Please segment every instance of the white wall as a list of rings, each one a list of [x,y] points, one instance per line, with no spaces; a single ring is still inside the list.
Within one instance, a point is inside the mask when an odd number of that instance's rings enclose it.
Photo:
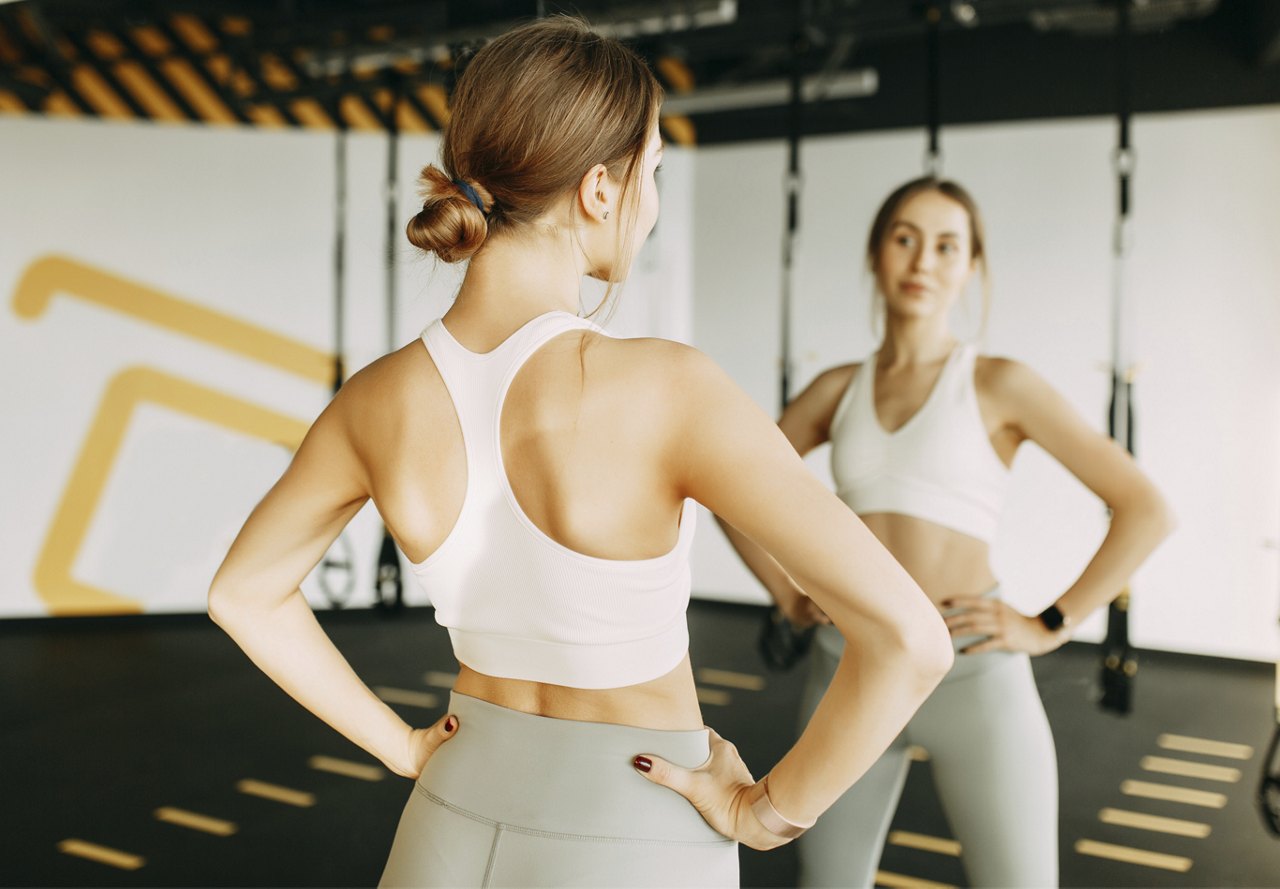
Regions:
[[[19,282],[44,256],[67,256],[80,266],[163,291],[199,310],[209,308],[324,351],[332,350],[334,136],[325,133],[47,119],[0,115],[0,330],[0,413],[5,423],[0,452],[0,616],[49,614],[33,579],[38,553],[51,542],[51,525],[83,454],[108,463],[102,494],[65,511],[85,523],[83,540],[68,552],[71,578],[117,595],[144,611],[202,611],[208,582],[244,518],[287,463],[289,449],[163,406],[144,403],[132,413],[113,461],[87,436],[113,377],[137,365],[274,411],[305,426],[328,403],[329,384],[275,368],[94,302],[89,287],[67,280],[39,318],[18,317],[13,300]],[[384,283],[386,138],[353,133],[348,146],[347,370],[350,374],[387,350]],[[690,336],[692,156],[674,148],[665,159],[663,223],[638,260],[610,329],[626,335]],[[395,343],[408,342],[448,307],[462,271],[423,257],[399,235],[396,250],[399,304]],[[357,583],[352,605],[369,603],[381,530],[372,508],[366,508],[347,531]],[[438,137],[404,137],[399,149],[400,217],[406,220],[416,208],[415,181],[420,166],[437,159]],[[427,601],[406,574],[409,601]],[[315,605],[324,605],[313,579],[304,588]]]
[[[1139,462],[1172,501],[1180,526],[1134,579],[1132,638],[1140,646],[1268,660],[1279,655],[1280,576],[1280,260],[1270,243],[1280,229],[1280,108],[1266,108],[1139,117],[1136,121],[1135,242],[1130,279],[1137,328],[1136,443]],[[944,135],[946,171],[972,190],[985,214],[995,294],[984,348],[1028,362],[1059,389],[1093,426],[1105,431],[1110,345],[1110,234],[1114,214],[1113,121],[1088,119],[951,128]],[[778,411],[779,299],[785,150],[780,142],[702,149],[697,157],[694,337],[772,415]],[[825,367],[866,356],[878,341],[870,326],[870,284],[862,259],[867,227],[880,201],[898,183],[919,174],[924,138],[914,131],[810,139],[803,145],[804,188],[792,348],[798,366],[793,395]],[[1017,458],[1011,496],[992,558],[1013,602],[1027,611],[1037,611],[1074,581],[1106,529],[1100,502],[1042,452],[1030,446]],[[763,602],[760,590],[714,530],[698,539],[694,578],[700,593],[715,598]],[[977,333],[977,293],[957,320],[961,330]],[[1101,613],[1081,629],[1080,638],[1100,638]],[[829,482],[825,449],[809,460]]]

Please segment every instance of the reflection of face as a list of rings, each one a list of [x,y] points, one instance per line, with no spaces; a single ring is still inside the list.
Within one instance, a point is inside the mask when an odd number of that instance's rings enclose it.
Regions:
[[[927,190],[904,201],[894,216],[881,243],[875,265],[877,285],[886,302],[886,310],[892,315],[923,317],[947,312],[962,292],[973,270],[970,236],[970,218],[963,206],[940,192]]]

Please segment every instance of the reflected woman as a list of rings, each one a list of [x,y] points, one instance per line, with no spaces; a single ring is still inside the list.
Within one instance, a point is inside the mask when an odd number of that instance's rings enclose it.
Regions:
[[[1120,446],[1094,430],[1032,368],[1011,359],[984,356],[953,333],[949,315],[973,274],[986,271],[982,220],[971,196],[955,182],[924,177],[904,184],[887,197],[871,225],[866,254],[886,320],[882,344],[865,362],[827,369],[785,409],[778,426],[801,456],[830,440],[837,493],[919,583],[946,619],[957,655],[952,670],[880,760],[801,841],[799,848],[802,886],[870,886],[907,773],[909,745],[927,748],[939,795],[973,886],[1055,886],[1058,879],[1058,794],[1055,749],[1028,659],[1062,646],[1080,620],[1118,595],[1130,576],[1173,527],[1169,511],[1159,492]],[[1040,446],[1103,500],[1113,513],[1107,535],[1077,580],[1037,615],[1022,614],[1004,601],[988,557],[1008,486],[1009,468],[1019,447],[1028,440]],[[793,624],[819,626],[804,697],[803,718],[809,719],[847,644],[801,583],[730,526],[725,528],[732,542]]]
[[[919,587],[857,518],[812,476],[771,421],[702,354],[663,339],[613,339],[579,314],[582,278],[621,282],[658,215],[660,87],[643,61],[625,46],[571,19],[554,18],[513,30],[479,50],[458,81],[440,160],[422,171],[423,207],[407,226],[411,242],[446,262],[470,260],[454,304],[415,341],[355,374],[313,425],[287,471],[250,516],[212,584],[209,612],[262,669],[298,701],[399,775],[416,779],[382,876],[385,886],[737,886],[737,841],[762,850],[784,844],[813,823],[880,755],[950,666],[953,657],[942,621]],[[796,745],[757,782],[731,746],[703,725],[688,654],[689,557],[695,512],[694,500],[742,528],[794,576],[852,642],[817,712]],[[431,727],[409,726],[361,681],[325,634],[297,588],[343,528],[368,501],[373,501],[449,630],[459,670],[447,715]]]

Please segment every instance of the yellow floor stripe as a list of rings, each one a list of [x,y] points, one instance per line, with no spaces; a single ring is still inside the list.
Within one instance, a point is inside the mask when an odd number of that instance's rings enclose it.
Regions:
[[[1125,780],[1121,786],[1121,792],[1127,795],[1182,803],[1210,808],[1224,808],[1228,798],[1220,793],[1196,790],[1176,786],[1132,780]]]
[[[62,853],[94,861],[124,870],[137,870],[145,865],[145,859],[140,856],[77,839],[67,839],[60,842],[57,847]]]
[[[703,668],[696,671],[697,678],[700,682],[733,688],[752,691],[761,691],[765,686],[765,680],[763,676],[711,668]]]
[[[1204,823],[1152,815],[1120,809],[1104,808],[1099,813],[1099,819],[1103,823],[1195,838],[1206,838],[1211,832],[1211,826]]]
[[[957,857],[961,856],[961,844],[956,840],[943,838],[903,831],[892,831],[887,839],[890,844]]]
[[[236,787],[239,792],[298,807],[310,807],[315,805],[316,799],[314,795],[310,793],[267,783],[253,779],[246,779],[237,783]]]
[[[875,877],[875,885],[889,889],[956,889],[956,887],[946,884],[886,871],[878,870]]]
[[[1166,733],[1158,736],[1157,745],[1164,749],[1182,752],[1201,754],[1233,759],[1246,760],[1252,758],[1254,751],[1250,745],[1217,741]]]
[[[1171,758],[1154,756],[1147,756],[1142,758],[1140,765],[1143,770],[1166,774],[1231,783],[1240,782],[1242,775],[1241,771],[1237,768],[1213,765]]]
[[[908,749],[908,756],[911,761],[918,762],[927,762],[930,758],[928,751],[923,747],[919,745],[911,745]]]
[[[1148,867],[1186,873],[1191,867],[1193,862],[1188,858],[1083,839],[1074,844],[1076,852],[1080,854]]]
[[[162,807],[155,811],[154,816],[160,821],[219,836],[229,836],[237,832],[238,828],[236,824],[225,820],[204,815],[173,807]]]
[[[448,689],[452,689],[459,675],[454,673],[435,671],[428,671],[424,677],[424,682],[428,685]]]
[[[308,760],[308,765],[313,769],[371,782],[381,781],[386,776],[386,771],[380,766],[350,761],[322,755],[315,755]]]
[[[731,700],[729,693],[723,691],[697,686],[696,693],[699,703],[716,706],[726,706],[730,704]]]
[[[374,693],[381,699],[388,703],[427,708],[433,708],[439,705],[439,696],[430,693],[389,687],[378,686],[373,688]]]

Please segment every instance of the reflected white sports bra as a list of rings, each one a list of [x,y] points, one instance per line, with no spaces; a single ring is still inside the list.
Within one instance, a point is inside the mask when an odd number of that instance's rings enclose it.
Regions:
[[[838,405],[831,424],[832,468],[838,495],[856,514],[895,513],[918,517],[989,543],[993,540],[1007,491],[1009,471],[993,449],[980,415],[974,381],[977,350],[973,344],[959,344],[953,350],[924,404],[902,427],[890,434],[881,426],[874,405],[876,354],[867,359],[855,374]]]
[[[674,548],[665,555],[645,560],[611,560],[583,555],[560,544],[539,530],[519,506],[503,466],[499,426],[503,403],[515,375],[538,348],[562,333],[583,328],[603,332],[595,324],[565,312],[551,312],[533,319],[489,353],[472,353],[456,341],[438,319],[425,330],[421,339],[444,380],[459,419],[466,453],[467,490],[456,524],[434,554],[412,568],[434,604],[436,622],[448,628],[457,660],[484,674],[580,688],[614,688],[648,681],[669,673],[685,656],[688,646],[686,614],[691,585],[689,559],[697,510],[686,499]]]

